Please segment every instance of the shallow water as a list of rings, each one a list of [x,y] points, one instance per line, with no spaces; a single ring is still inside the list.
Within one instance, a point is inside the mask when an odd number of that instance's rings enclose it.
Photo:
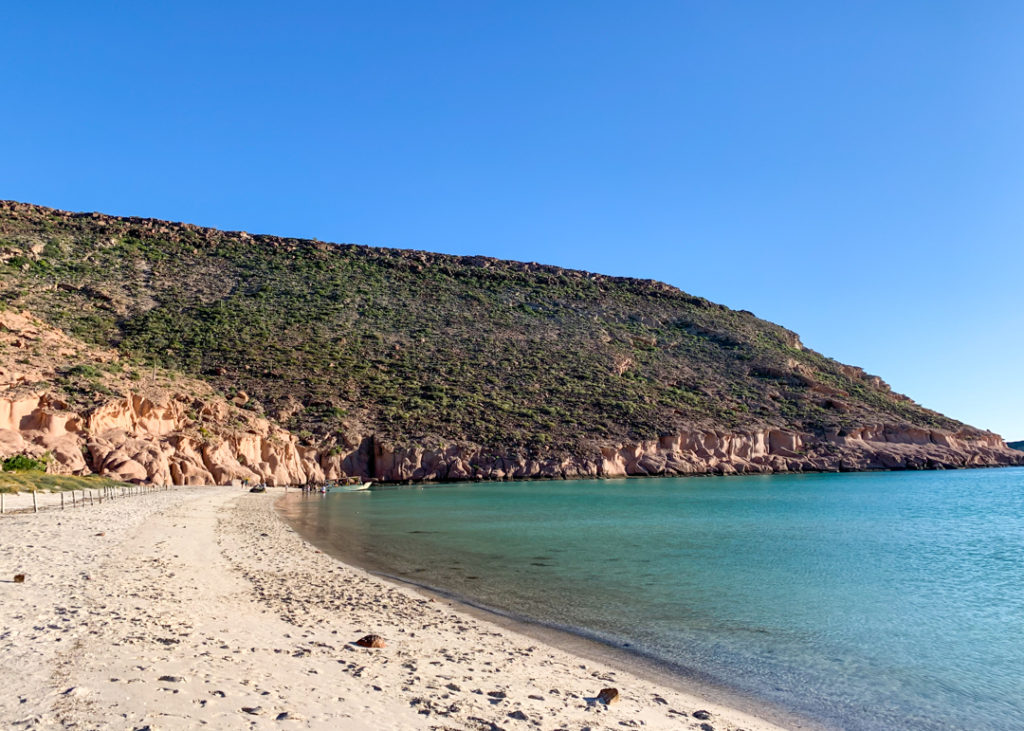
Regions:
[[[844,729],[1024,729],[1024,468],[966,471],[470,484],[332,494],[287,502],[286,516],[302,534],[349,560],[519,616],[589,636],[663,662],[680,671]]]

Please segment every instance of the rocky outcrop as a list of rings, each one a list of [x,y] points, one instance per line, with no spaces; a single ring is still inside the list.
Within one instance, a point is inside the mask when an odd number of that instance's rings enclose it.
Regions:
[[[0,398],[0,454],[52,455],[51,471],[78,474],[98,473],[131,482],[184,485],[229,484],[244,480],[265,482],[270,485],[301,484],[325,479],[317,450],[301,446],[295,436],[263,419],[239,411],[220,399],[206,401],[179,394],[156,400],[138,395],[112,400],[83,415],[69,410],[64,403],[44,394],[17,398]]]
[[[633,476],[959,468],[1024,464],[1024,453],[1010,449],[997,435],[964,431],[959,433],[879,424],[821,436],[775,428],[743,433],[693,431],[635,443],[596,445],[590,455],[548,457],[514,454],[497,456],[473,444],[395,446],[368,436],[323,449],[302,445],[290,432],[219,399],[203,400],[179,394],[157,399],[136,395],[111,400],[87,413],[76,413],[60,400],[44,394],[17,398],[0,398],[0,456],[52,454],[51,471],[78,474],[97,473],[136,483],[192,485],[264,482],[270,485],[294,485],[352,476],[392,482],[616,477]]]
[[[955,433],[889,425],[871,425],[840,433],[820,436],[779,429],[768,429],[745,433],[695,431],[642,442],[599,446],[594,457],[542,458],[523,456],[491,457],[472,447],[392,447],[379,443],[374,446],[374,467],[361,475],[389,481],[492,479],[579,478],[666,475],[773,473],[778,472],[943,469],[1024,464],[1024,454],[1010,450],[995,434]]]

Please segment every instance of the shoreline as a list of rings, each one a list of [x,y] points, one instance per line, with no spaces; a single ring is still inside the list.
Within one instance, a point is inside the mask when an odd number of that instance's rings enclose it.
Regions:
[[[459,611],[502,628],[528,637],[586,660],[603,663],[647,681],[682,693],[704,699],[709,703],[741,712],[786,729],[805,729],[809,731],[832,731],[831,727],[778,705],[716,682],[710,677],[702,676],[699,670],[672,665],[656,658],[606,641],[584,629],[547,623],[477,602],[471,598],[414,581],[408,578],[389,573],[326,542],[318,542],[315,537],[303,534],[299,526],[292,523],[286,515],[285,501],[299,500],[310,496],[299,494],[281,494],[275,501],[275,509],[279,518],[302,538],[342,564],[365,572],[386,582],[410,589],[428,598],[449,602]],[[399,489],[402,485],[388,485],[388,489]],[[692,475],[689,477],[708,477],[714,475]]]
[[[627,727],[777,731],[780,726],[558,648],[397,583],[385,580],[324,554],[288,527],[273,506],[278,495],[250,495],[232,487],[179,488],[72,510],[13,514],[0,518],[0,661],[0,681],[12,691],[0,697],[0,725],[29,728],[78,727],[236,728],[457,729],[609,729]],[[386,638],[384,649],[361,649],[353,641],[371,632]],[[605,686],[619,689],[620,701],[607,707],[595,699]],[[25,584],[6,578],[15,572],[26,573]]]

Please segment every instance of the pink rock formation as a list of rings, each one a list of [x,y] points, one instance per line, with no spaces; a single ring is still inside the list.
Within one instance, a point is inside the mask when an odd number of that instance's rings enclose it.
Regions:
[[[874,424],[820,437],[777,428],[743,433],[696,430],[635,443],[594,445],[593,454],[568,457],[495,456],[477,445],[392,445],[367,437],[353,439],[350,445],[323,450],[301,445],[290,432],[218,398],[203,400],[179,394],[156,399],[135,395],[109,401],[87,413],[76,413],[58,400],[41,394],[17,398],[0,398],[0,457],[22,453],[34,456],[52,453],[51,471],[62,473],[98,473],[137,483],[189,485],[240,483],[243,479],[275,485],[303,484],[352,475],[392,482],[594,477],[948,468],[1024,464],[1024,452],[1009,449],[997,435],[970,431],[951,433],[908,426]]]
[[[44,394],[16,399],[0,399],[0,456],[22,453],[37,457],[49,451],[53,455],[52,472],[75,474],[99,473],[132,482],[162,484],[228,484],[245,479],[274,485],[297,484],[325,479],[318,452],[299,445],[295,436],[263,419],[245,413],[241,418],[244,428],[226,426],[229,415],[239,416],[223,400],[202,401],[178,394],[158,401],[136,395],[107,402],[87,414],[75,414]]]

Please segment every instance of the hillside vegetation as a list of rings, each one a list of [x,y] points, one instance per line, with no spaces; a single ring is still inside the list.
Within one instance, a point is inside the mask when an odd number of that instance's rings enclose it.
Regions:
[[[658,282],[605,276],[535,264],[254,235],[146,219],[70,213],[5,201],[0,204],[0,306],[29,311],[76,338],[120,351],[119,367],[133,374],[155,367],[202,379],[228,398],[244,391],[245,408],[266,414],[310,444],[326,445],[351,433],[373,434],[396,443],[470,442],[498,450],[519,449],[536,454],[575,453],[602,443],[647,439],[692,428],[746,430],[774,425],[822,435],[866,423],[892,423],[955,430],[964,426],[894,393],[879,379],[802,347],[795,334],[746,312],[732,310]],[[88,392],[92,365],[68,363],[62,374],[65,390]]]

